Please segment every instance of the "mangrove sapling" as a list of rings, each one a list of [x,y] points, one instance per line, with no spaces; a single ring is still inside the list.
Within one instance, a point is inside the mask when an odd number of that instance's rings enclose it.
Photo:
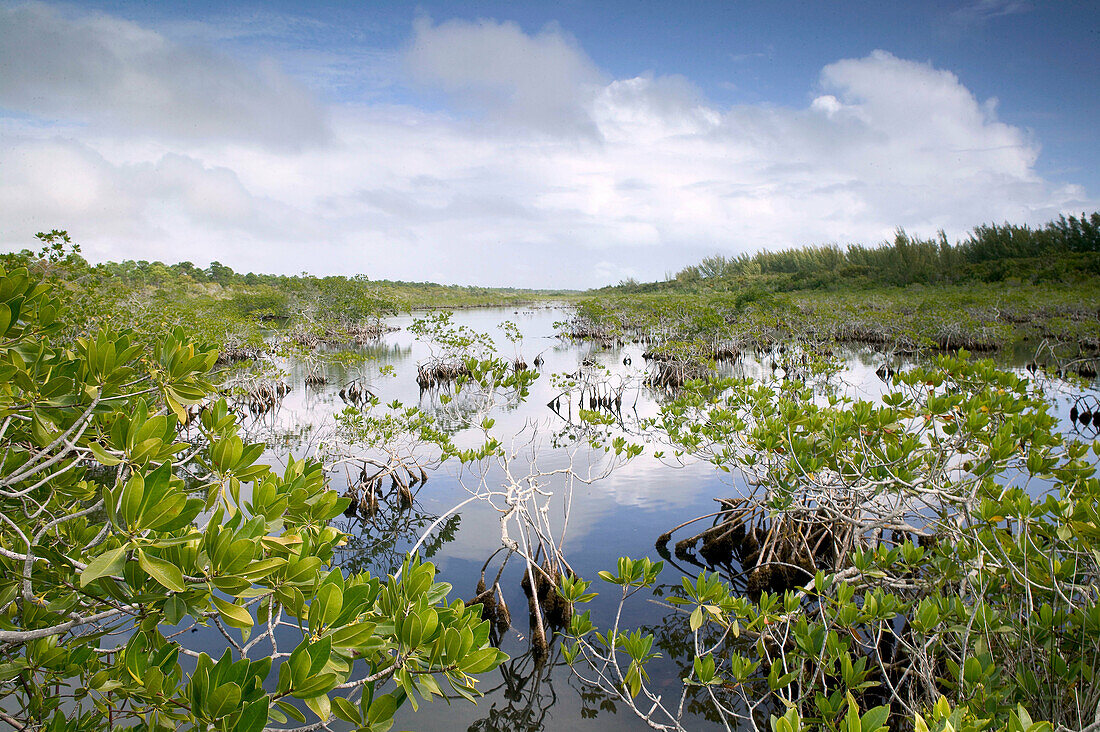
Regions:
[[[471,496],[453,511],[472,501],[487,503],[499,514],[501,549],[486,562],[486,571],[496,557],[495,579],[481,581],[472,600],[483,604],[485,616],[509,624],[511,612],[501,606],[504,595],[498,583],[507,562],[514,557],[523,563],[523,584],[531,620],[531,643],[537,658],[545,658],[550,649],[549,632],[569,619],[553,588],[561,578],[574,574],[562,550],[568,529],[573,487],[578,482],[593,483],[641,451],[621,438],[604,440],[602,429],[592,431],[585,442],[573,441],[567,450],[555,457],[555,468],[540,468],[541,427],[531,422],[506,440],[497,435],[492,414],[501,407],[526,398],[530,386],[540,375],[535,370],[514,368],[512,360],[492,352],[488,337],[466,329],[452,329],[447,315],[420,320],[414,329],[433,344],[433,352],[443,359],[460,348],[478,348],[482,358],[465,357],[466,376],[455,380],[451,391],[437,395],[440,410],[461,402],[465,407],[448,412],[447,431],[434,434],[442,455],[458,459],[460,484]],[[582,452],[586,455],[593,443],[607,448],[610,457],[599,460],[587,459],[587,469],[580,466]],[[550,512],[555,494],[561,494],[562,524],[556,528]],[[512,331],[513,342],[518,348],[518,331]]]
[[[328,486],[320,462],[290,458],[281,475],[259,461],[265,445],[244,441],[238,421],[224,400],[211,401],[201,412],[202,439],[196,447],[179,440],[185,407],[207,400],[213,389],[208,376],[217,354],[191,344],[181,330],[164,334],[149,352],[124,333],[104,330],[59,349],[51,344],[59,305],[49,290],[24,271],[0,272],[0,534],[0,694],[5,722],[18,730],[99,729],[138,725],[144,729],[223,728],[252,732],[316,718],[298,730],[321,728],[339,718],[364,731],[385,725],[399,706],[440,695],[440,680],[465,697],[476,693],[475,675],[496,667],[505,655],[488,645],[488,628],[470,608],[446,603],[447,585],[436,582],[434,566],[411,557],[387,580],[330,568],[343,534],[328,524],[346,505]],[[200,649],[208,645],[189,630],[210,627],[226,644],[217,662]]]
[[[471,375],[468,361],[479,359],[492,351],[492,343],[488,335],[477,332],[465,326],[454,326],[450,312],[433,311],[415,320],[409,329],[418,339],[428,345],[430,357],[418,365],[417,383],[423,391],[451,386],[456,381],[468,379]]]
[[[382,407],[376,397],[371,397],[360,406],[348,406],[335,416],[335,429],[330,432],[320,456],[330,470],[342,470],[346,478],[347,488],[344,495],[349,499],[348,515],[355,513],[369,519],[378,511],[380,501],[391,499],[404,508],[411,508],[416,490],[428,482],[428,471],[436,468],[453,448],[449,435],[441,429],[436,419],[416,407],[407,407],[396,401]]]
[[[573,571],[563,553],[563,546],[568,527],[572,492],[576,482],[591,483],[603,478],[614,469],[616,461],[604,461],[582,473],[575,462],[583,447],[575,442],[568,453],[565,464],[551,469],[540,469],[538,458],[540,437],[538,428],[530,425],[505,444],[492,433],[493,421],[487,416],[493,407],[492,398],[481,400],[485,410],[480,426],[480,447],[458,451],[456,455],[463,467],[459,477],[460,484],[473,497],[492,506],[499,514],[502,547],[506,550],[497,568],[498,577],[510,559],[515,556],[524,564],[522,584],[527,595],[531,622],[531,642],[539,657],[544,657],[550,648],[547,633],[561,612],[552,589],[560,576],[572,575]],[[551,500],[559,493],[563,511],[561,528],[555,529],[550,516]],[[502,361],[494,382],[507,366]],[[497,586],[479,589],[478,595]],[[494,598],[504,597],[499,591]]]
[[[952,713],[945,694],[975,726],[982,718],[1010,729],[1023,717],[1019,704],[1063,729],[1091,726],[1100,706],[1100,693],[1093,670],[1100,664],[1100,567],[1096,544],[1100,487],[1086,445],[1064,440],[1042,399],[1024,378],[963,357],[944,359],[894,375],[895,390],[876,405],[834,397],[822,405],[808,391],[740,382],[700,383],[663,408],[660,424],[678,448],[744,473],[759,493],[724,508],[714,526],[733,529],[752,516],[766,515],[772,537],[801,535],[807,546],[814,530],[832,532],[834,550],[791,582],[782,597],[761,588],[754,602],[707,572],[683,584],[683,594],[669,601],[690,609],[688,624],[696,640],[688,684],[699,686],[719,719],[757,725],[762,702],[790,709],[790,724],[805,718],[834,730],[861,708],[878,723],[921,726]],[[617,659],[631,635],[617,629],[599,636],[589,619],[575,611],[569,656],[584,679],[618,698],[656,698],[639,673],[626,677],[653,640],[643,632],[632,645],[635,655]],[[648,702],[630,705],[654,728],[683,729],[682,708]],[[653,584],[626,559],[607,581],[637,587]],[[705,644],[699,632],[714,623],[721,641]],[[582,591],[563,581],[560,592],[572,600]],[[751,651],[735,643],[746,632],[755,640]],[[719,537],[696,532],[696,542]]]
[[[264,361],[256,361],[246,368],[238,368],[227,372],[219,383],[219,393],[233,404],[242,414],[246,413],[252,417],[260,417],[276,410],[286,395],[290,393],[292,387],[286,382],[287,373],[270,362]]]

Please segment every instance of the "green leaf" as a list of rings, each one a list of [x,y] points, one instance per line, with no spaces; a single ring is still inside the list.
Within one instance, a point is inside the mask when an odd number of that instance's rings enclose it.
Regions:
[[[185,408],[177,401],[175,392],[170,388],[165,391],[165,400],[169,408],[181,423],[186,422],[187,418],[187,413]]]
[[[270,698],[265,694],[246,706],[236,724],[233,732],[261,732],[268,720],[268,714]]]
[[[127,560],[127,551],[125,547],[105,552],[94,560],[81,572],[80,583],[82,587],[103,576],[116,576],[122,574]]]
[[[127,527],[133,527],[137,519],[144,491],[144,478],[140,472],[135,472],[123,488],[120,500],[119,509]]]
[[[296,707],[290,703],[279,700],[275,702],[277,707],[284,713],[299,722],[305,723],[306,718],[302,712]]]
[[[703,610],[702,606],[697,606],[691,614],[689,621],[690,628],[692,632],[696,631],[702,626],[704,619]]]
[[[176,494],[168,496],[145,509],[142,513],[140,521],[142,529],[149,530],[155,530],[179,516],[186,505],[187,499],[185,495]]]
[[[137,553],[140,566],[146,573],[160,584],[176,592],[184,592],[187,588],[181,570],[171,563],[157,557],[150,555],[139,549]]]
[[[120,463],[121,459],[107,453],[102,446],[95,442],[92,442],[87,445],[93,455],[100,464],[107,466],[114,466]]]
[[[859,714],[858,706],[852,694],[849,691],[846,696],[848,707],[844,721],[844,729],[848,732],[861,732],[862,726]]]
[[[385,694],[375,698],[370,705],[367,716],[367,721],[372,725],[388,720],[392,719],[400,704],[393,694]]]
[[[210,718],[219,718],[237,710],[241,697],[241,687],[235,683],[227,683],[218,687],[210,693],[206,705]]]
[[[165,619],[171,625],[177,625],[187,613],[187,607],[185,602],[176,595],[170,595],[166,601],[164,607]]]
[[[325,584],[318,592],[318,601],[323,599],[324,611],[322,615],[324,624],[329,625],[339,617],[342,606],[343,598],[341,588],[333,584]]]
[[[362,720],[361,714],[357,706],[342,697],[337,696],[331,699],[332,711],[335,716],[356,725],[361,724]]]
[[[229,625],[240,629],[251,628],[253,624],[253,619],[250,613],[244,608],[238,605],[227,602],[215,596],[213,596],[212,601],[223,620]]]
[[[861,732],[876,732],[880,729],[885,727],[887,721],[890,715],[890,708],[887,704],[869,710],[862,716],[861,723]]]
[[[303,699],[308,708],[316,714],[318,718],[323,721],[328,720],[331,715],[331,702],[326,693]]]
[[[295,688],[293,695],[298,698],[307,699],[326,694],[334,688],[339,680],[335,673],[325,673],[323,674],[309,676],[307,680],[299,687]]]
[[[373,637],[376,626],[374,623],[356,623],[336,630],[332,632],[331,637],[332,646],[338,648],[352,648],[366,644]]]
[[[460,666],[463,671],[468,674],[476,674],[485,672],[494,668],[507,659],[507,655],[494,648],[490,647],[469,653],[464,660],[460,662]]]

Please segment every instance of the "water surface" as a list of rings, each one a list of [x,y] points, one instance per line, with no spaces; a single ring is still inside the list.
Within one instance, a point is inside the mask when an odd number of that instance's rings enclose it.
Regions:
[[[556,477],[545,488],[553,493],[548,518],[556,533],[563,529],[566,505],[570,506],[563,546],[567,559],[581,576],[593,579],[599,569],[612,569],[618,556],[659,558],[653,545],[658,535],[687,520],[716,510],[715,498],[737,496],[742,489],[733,477],[700,462],[674,466],[647,453],[590,485]],[[563,396],[550,374],[585,374],[598,365],[607,370],[607,383],[625,386],[620,407],[623,427],[656,413],[659,396],[643,386],[646,364],[640,343],[610,347],[558,338],[554,323],[568,318],[569,311],[549,306],[523,309],[489,308],[454,312],[453,323],[490,334],[502,354],[521,357],[530,365],[538,355],[544,362],[525,402],[495,410],[495,435],[517,437],[515,445],[524,448],[510,466],[514,476],[527,476],[533,454],[542,471],[567,466],[570,453],[552,446],[554,435],[566,428],[580,406],[578,393]],[[573,678],[555,643],[546,664],[536,664],[529,650],[526,599],[520,585],[522,564],[515,557],[506,567],[500,582],[512,615],[512,628],[503,634],[500,647],[513,659],[483,679],[484,698],[475,706],[463,702],[422,704],[414,714],[407,704],[397,717],[396,728],[502,730],[638,729],[644,725],[628,711],[613,714],[614,704],[593,694]],[[344,408],[338,390],[352,379],[361,379],[386,403],[395,400],[440,414],[438,393],[421,391],[416,382],[417,365],[433,355],[432,345],[416,340],[408,328],[416,314],[392,320],[394,331],[360,350],[371,358],[362,365],[327,367],[328,384],[318,389],[305,386],[306,367],[301,363],[283,362],[292,390],[277,411],[254,425],[258,433],[273,440],[268,459],[280,463],[289,451],[299,456],[313,452],[331,433],[332,415]],[[411,510],[383,506],[374,519],[342,518],[335,523],[352,537],[339,559],[346,569],[383,575],[392,572],[430,524],[468,497],[478,481],[449,462],[430,472],[428,483],[417,490]],[[477,501],[442,523],[425,541],[423,551],[440,570],[440,578],[454,585],[454,596],[471,599],[486,559],[501,546],[500,514],[489,504]],[[885,357],[864,348],[838,350],[845,363],[839,388],[854,398],[875,399],[888,388],[875,372]],[[624,626],[657,625],[671,613],[666,606],[636,597],[623,616]],[[760,355],[720,367],[724,374],[776,379],[769,356]],[[654,688],[678,698],[680,670],[668,659],[651,667]],[[1063,422],[1073,400],[1082,393],[1095,391],[1051,380],[1046,387]],[[596,581],[602,597],[590,606],[598,626],[609,624],[614,608],[611,586]],[[571,454],[576,472],[601,471],[607,456],[584,448]],[[507,341],[498,326],[504,321],[516,323],[525,338],[518,347]],[[680,568],[667,565],[661,582],[679,585]],[[336,470],[332,487],[344,491],[347,476]],[[1004,363],[1023,372],[1026,354]],[[497,467],[485,476],[490,486],[504,477]],[[698,718],[689,725],[705,729],[713,723]],[[500,554],[489,565],[491,577],[499,566]],[[559,410],[546,406],[557,399]],[[693,575],[698,568],[682,566]]]

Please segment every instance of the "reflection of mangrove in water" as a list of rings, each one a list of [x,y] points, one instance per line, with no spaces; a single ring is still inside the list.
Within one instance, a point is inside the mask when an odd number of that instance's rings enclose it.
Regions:
[[[428,481],[427,470],[411,456],[402,459],[391,453],[380,459],[368,457],[351,458],[340,461],[347,487],[342,495],[350,501],[344,512],[345,525],[337,525],[350,536],[339,553],[341,566],[352,571],[368,570],[378,574],[392,573],[401,565],[406,551],[420,539],[420,553],[423,558],[430,558],[447,543],[454,540],[461,519],[459,514],[451,515],[437,527],[432,527],[440,517],[421,510],[415,496]]]
[[[486,716],[467,727],[470,732],[511,732],[515,730],[528,730],[533,731],[546,729],[549,712],[559,699],[554,686],[554,669],[568,671],[559,651],[550,658],[539,658],[533,648],[521,655],[514,655],[497,669],[501,676],[501,682],[482,690],[486,696],[495,699],[488,708]]]
[[[281,456],[292,454],[299,454],[311,451],[317,441],[319,433],[318,425],[305,421],[296,421],[288,424],[287,420],[280,419],[278,410],[243,421],[242,437],[248,441],[265,443],[269,453]]]
[[[1086,394],[1075,399],[1069,411],[1070,426],[1073,431],[1085,437],[1094,439],[1100,435],[1100,401],[1095,394]]]
[[[364,518],[372,518],[382,505],[395,505],[400,509],[407,509],[413,506],[417,486],[423,486],[429,480],[425,468],[412,457],[402,459],[391,453],[384,458],[384,462],[371,458],[355,458],[343,461],[348,486],[343,495],[351,501],[344,511],[346,517],[360,516]],[[358,469],[353,477],[351,468],[352,464]],[[386,486],[387,478],[390,483],[387,491]]]
[[[413,355],[412,345],[388,344],[383,341],[378,341],[357,348],[357,352],[366,357],[381,363],[394,364],[406,361]]]
[[[437,426],[444,432],[453,433],[468,427],[475,416],[484,410],[487,396],[478,389],[455,389],[452,381],[420,390],[418,406],[423,413],[434,419]],[[521,408],[525,403],[524,399],[516,390],[500,391],[493,395],[493,410],[509,414]]]
[[[347,535],[346,543],[336,551],[336,563],[347,572],[369,571],[376,576],[383,576],[395,572],[401,565],[408,548],[438,519],[437,515],[423,511],[414,503],[413,507],[402,508],[386,502],[369,518],[358,516],[334,520],[333,525]],[[461,514],[456,514],[449,517],[425,539],[418,550],[423,558],[430,559],[448,543],[455,539],[461,522]]]

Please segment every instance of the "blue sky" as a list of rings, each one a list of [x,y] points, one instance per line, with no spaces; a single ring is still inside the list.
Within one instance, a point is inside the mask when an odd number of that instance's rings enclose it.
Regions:
[[[1100,12],[1093,3],[968,0],[964,2],[727,3],[607,2],[263,3],[0,3],[0,179],[0,247],[22,248],[39,229],[67,227],[91,257],[221,261],[241,270],[330,273],[467,283],[589,287],[629,277],[653,280],[716,251],[727,254],[810,243],[878,241],[899,225],[914,233],[962,236],[973,225],[990,220],[1040,223],[1060,213],[1094,209],[1100,189],[1100,154],[1094,121],[1100,117]]]

